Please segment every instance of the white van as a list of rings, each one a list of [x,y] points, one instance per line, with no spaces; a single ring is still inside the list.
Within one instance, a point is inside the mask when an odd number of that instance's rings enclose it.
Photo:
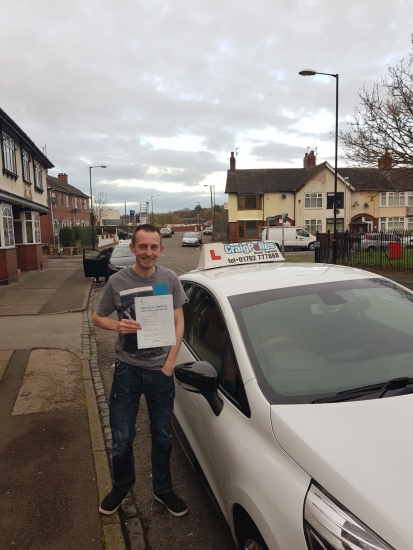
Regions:
[[[284,247],[287,248],[303,249],[308,250],[314,250],[315,246],[316,237],[307,232],[305,229],[298,227],[290,227],[284,227]],[[275,242],[280,250],[282,246],[282,227],[270,227],[267,234],[267,227],[262,227],[262,240],[270,240]]]

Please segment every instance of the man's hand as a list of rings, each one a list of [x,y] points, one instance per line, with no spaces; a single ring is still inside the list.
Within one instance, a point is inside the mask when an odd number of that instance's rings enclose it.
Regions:
[[[142,328],[141,324],[131,319],[122,319],[122,320],[118,322],[118,326],[117,331],[121,334],[129,334],[134,333],[138,330],[141,330]]]
[[[174,364],[171,364],[167,362],[165,362],[165,363],[161,369],[164,374],[169,377],[173,375],[174,369]]]

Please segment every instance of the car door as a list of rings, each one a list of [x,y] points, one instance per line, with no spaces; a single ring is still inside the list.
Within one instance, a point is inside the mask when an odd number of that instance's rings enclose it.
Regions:
[[[215,415],[207,401],[202,395],[184,390],[177,385],[176,416],[205,474],[217,500],[223,511],[227,508],[226,504],[229,500],[230,464],[227,459],[233,453],[228,449],[231,439],[231,427],[238,413],[248,417],[249,410],[235,355],[222,312],[216,300],[209,291],[201,287],[195,286],[190,289],[184,284],[185,291],[190,292],[190,302],[185,311],[186,321],[184,341],[178,356],[178,363],[202,360],[211,363],[220,374],[220,384],[219,395],[225,404],[219,416]]]

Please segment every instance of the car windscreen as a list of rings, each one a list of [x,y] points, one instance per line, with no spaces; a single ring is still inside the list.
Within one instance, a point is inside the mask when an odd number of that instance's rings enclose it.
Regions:
[[[129,246],[118,246],[116,247],[115,247],[112,253],[111,258],[131,257],[135,257],[135,254],[131,252]]]
[[[396,378],[413,376],[413,294],[385,279],[367,279],[354,281],[312,285],[244,294],[230,298],[253,368],[264,392],[271,403],[310,403],[316,399],[334,396],[341,392],[374,384],[380,384]]]
[[[184,233],[183,237],[188,238],[196,238],[197,236],[198,235],[194,232],[186,232],[188,233]]]

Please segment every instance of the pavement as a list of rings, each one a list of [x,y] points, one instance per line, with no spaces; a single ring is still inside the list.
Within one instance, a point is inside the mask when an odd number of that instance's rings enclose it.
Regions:
[[[24,274],[18,283],[0,287],[0,548],[26,550],[66,550],[73,549],[125,550],[125,542],[118,513],[104,519],[98,512],[99,501],[112,488],[104,432],[105,404],[100,403],[101,381],[97,366],[96,349],[92,339],[88,303],[93,281],[84,277],[81,257],[50,258],[48,270]]]

